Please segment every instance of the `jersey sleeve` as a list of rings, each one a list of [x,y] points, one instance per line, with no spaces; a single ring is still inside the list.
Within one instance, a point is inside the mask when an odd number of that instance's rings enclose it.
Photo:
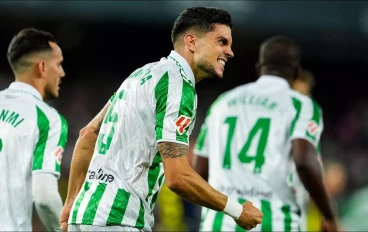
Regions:
[[[296,113],[292,122],[290,131],[290,135],[291,140],[296,139],[306,139],[314,145],[317,150],[319,150],[319,146],[321,135],[323,131],[323,122],[322,111],[318,104],[313,100],[307,97],[303,98],[297,98],[293,97],[293,103]]]
[[[37,124],[39,132],[37,142],[35,146],[34,153],[33,165],[32,172],[44,172],[53,173],[60,176],[60,167],[63,153],[67,142],[68,126],[66,119],[61,115],[56,112],[52,116],[47,114],[37,106]]]
[[[189,145],[189,137],[193,128],[196,114],[196,93],[193,87],[180,76],[168,76],[171,74],[167,71],[160,79],[157,84],[154,91],[156,104],[155,111],[156,118],[155,127],[156,137],[157,143],[165,141],[168,142],[174,142]]]

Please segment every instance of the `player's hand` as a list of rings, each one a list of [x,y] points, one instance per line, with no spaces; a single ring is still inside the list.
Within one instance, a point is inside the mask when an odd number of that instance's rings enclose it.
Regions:
[[[253,206],[253,203],[249,201],[243,203],[243,211],[240,217],[236,220],[235,221],[239,226],[247,230],[249,230],[255,227],[262,222],[263,214],[260,210]]]
[[[66,202],[61,212],[59,221],[61,229],[64,232],[66,232],[68,228],[68,221],[71,209],[73,205],[73,202],[69,204],[67,203]]]
[[[322,232],[333,232],[338,231],[338,228],[336,223],[335,220],[328,220],[324,219],[322,222],[321,229]]]

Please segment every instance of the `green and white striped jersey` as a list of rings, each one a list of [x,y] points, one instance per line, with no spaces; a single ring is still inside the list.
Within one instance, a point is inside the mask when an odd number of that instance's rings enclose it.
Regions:
[[[69,220],[69,224],[82,224],[102,226],[119,225],[141,229],[145,231],[150,231],[154,224],[153,209],[164,180],[164,173],[161,157],[158,151],[157,143],[165,141],[184,144],[188,145],[190,135],[195,122],[197,103],[194,75],[189,65],[184,58],[173,50],[167,58],[163,58],[158,62],[148,64],[134,71],[122,84],[114,96],[110,100],[111,104],[105,117],[98,138],[85,182],[74,203]]]
[[[259,231],[291,231],[298,230],[300,218],[300,210],[288,181],[290,170],[290,160],[291,140],[298,138],[306,139],[316,146],[319,140],[322,127],[319,111],[315,111],[315,106],[310,99],[292,90],[286,80],[275,76],[263,75],[255,82],[240,86],[221,95],[211,107],[203,124],[194,150],[195,154],[209,158],[209,183],[216,189],[233,199],[237,199],[241,202],[250,201],[264,213],[263,223],[252,230]],[[201,230],[206,231],[242,231],[235,223],[232,218],[220,212],[204,209],[202,213],[202,223]]]
[[[6,89],[0,92],[0,190],[0,223],[2,230],[15,231],[32,231],[32,205],[33,201],[32,192],[32,173],[37,172],[45,172],[60,175],[60,167],[62,156],[67,140],[68,125],[64,117],[59,114],[56,110],[45,103],[37,90],[31,86],[27,84],[19,82],[14,82]]]

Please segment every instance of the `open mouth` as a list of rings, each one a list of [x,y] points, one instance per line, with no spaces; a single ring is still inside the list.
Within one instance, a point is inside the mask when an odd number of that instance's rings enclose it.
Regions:
[[[226,61],[222,59],[219,59],[217,60],[220,65],[222,65],[222,67],[226,67],[225,66]]]

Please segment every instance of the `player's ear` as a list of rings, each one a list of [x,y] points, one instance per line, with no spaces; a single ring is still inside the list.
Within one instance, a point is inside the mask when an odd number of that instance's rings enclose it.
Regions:
[[[195,35],[191,34],[186,34],[184,37],[184,42],[187,48],[192,52],[194,52],[196,49],[195,44],[196,46],[197,37]]]
[[[37,71],[39,74],[39,76],[44,77],[46,76],[46,65],[44,61],[39,61],[36,66]]]

